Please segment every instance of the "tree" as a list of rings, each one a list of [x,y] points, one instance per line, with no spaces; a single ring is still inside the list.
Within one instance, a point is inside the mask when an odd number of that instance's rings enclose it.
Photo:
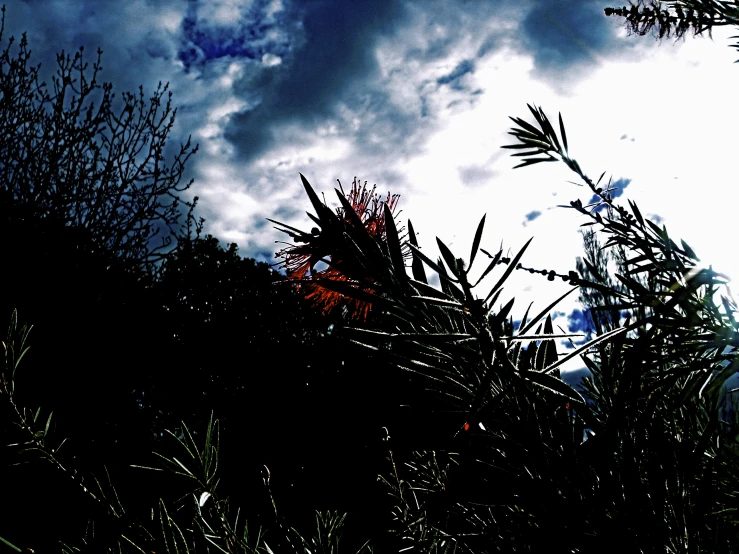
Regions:
[[[171,162],[165,161],[167,141],[175,122],[176,110],[171,107],[171,93],[161,83],[147,101],[142,86],[136,94],[124,92],[118,104],[110,83],[98,83],[102,51],[99,50],[90,76],[82,47],[73,57],[63,52],[57,55],[58,74],[52,78],[52,91],[40,77],[40,66],[30,66],[31,53],[24,33],[16,55],[12,57],[13,36],[0,56],[0,212],[5,234],[26,235],[32,226],[61,229],[85,238],[90,247],[107,253],[119,263],[150,269],[188,226],[182,222],[182,208],[187,208],[185,219],[190,222],[196,201],[183,200],[181,196],[193,182],[181,183],[187,161],[197,150],[188,140],[173,156]],[[4,8],[0,38],[4,28]]]
[[[739,26],[739,6],[736,1],[694,0],[651,0],[647,3],[642,0],[638,0],[635,4],[631,3],[630,7],[614,8],[608,8],[604,10],[606,16],[617,16],[625,19],[625,25],[629,32],[642,36],[651,32],[659,39],[674,36],[679,39],[691,32],[695,35],[700,35],[707,30],[710,36],[712,27],[729,26]],[[731,46],[739,51],[739,42]]]

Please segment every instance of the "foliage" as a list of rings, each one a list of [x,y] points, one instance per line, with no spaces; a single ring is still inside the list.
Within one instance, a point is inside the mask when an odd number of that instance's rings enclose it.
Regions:
[[[495,310],[505,282],[520,264],[527,242],[481,299],[473,291],[503,261],[501,249],[474,278],[471,270],[480,246],[485,218],[480,221],[468,262],[457,256],[437,237],[441,257],[434,262],[416,246],[412,223],[408,222],[413,279],[407,273],[393,215],[385,209],[386,233],[371,234],[348,200],[337,190],[343,211],[333,213],[301,175],[319,227],[309,234],[281,226],[299,245],[282,251],[282,256],[314,254],[338,272],[347,267],[342,280],[329,273],[313,277],[311,284],[369,304],[382,313],[383,326],[345,325],[338,331],[354,344],[375,351],[416,378],[419,392],[409,402],[443,415],[433,433],[451,440],[438,440],[407,456],[400,469],[392,455],[392,478],[384,480],[396,500],[395,530],[399,547],[427,551],[537,551],[545,544],[561,545],[561,551],[587,551],[615,543],[628,551],[712,551],[728,549],[736,540],[736,522],[728,507],[735,505],[737,445],[719,426],[723,384],[736,372],[737,311],[720,274],[699,265],[697,256],[684,240],[679,247],[662,228],[642,216],[636,204],[630,201],[628,209],[613,202],[611,185],[591,180],[571,156],[561,115],[557,132],[541,108],[530,107],[535,123],[514,117],[515,156],[524,158],[519,166],[560,160],[576,173],[598,200],[589,206],[576,199],[569,206],[589,219],[584,224],[607,238],[603,248],[615,248],[619,268],[614,281],[604,277],[605,258],[594,256],[594,237],[590,235],[590,258],[582,261],[592,281],[571,271],[561,277],[586,292],[593,308],[612,316],[596,319],[603,333],[560,357],[557,353],[554,330],[547,314],[562,297],[529,320],[528,309],[516,331],[511,322],[512,299]],[[553,373],[564,361],[578,354],[594,376],[586,385],[586,401]],[[437,274],[442,290],[429,286],[428,270]]]
[[[90,75],[82,47],[73,57],[62,52],[57,55],[58,74],[52,77],[52,91],[39,75],[40,66],[30,66],[31,53],[24,33],[15,56],[10,52],[15,40],[12,36],[0,57],[0,215],[13,233],[26,234],[32,226],[51,220],[87,238],[92,248],[107,252],[119,263],[137,267],[143,265],[152,268],[175,239],[188,230],[195,204],[181,198],[192,182],[181,183],[187,161],[197,150],[186,143],[166,162],[168,138],[174,126],[176,111],[171,104],[171,94],[161,82],[150,98],[146,98],[142,87],[137,94],[124,92],[118,107],[110,83],[99,83],[101,53],[100,49]],[[188,209],[186,226],[181,221],[183,207]],[[4,6],[0,39],[4,29]]]
[[[483,249],[485,216],[481,217],[468,258],[457,257],[439,237],[436,261],[419,248],[411,221],[406,235],[398,222],[397,195],[383,198],[355,181],[350,192],[338,189],[339,210],[330,209],[301,174],[316,226],[309,232],[277,223],[294,242],[280,251],[293,285],[327,316],[322,318],[301,305],[280,276],[209,237],[183,238],[154,275],[130,271],[132,259],[145,265],[156,259],[155,250],[131,245],[124,236],[109,244],[93,223],[56,257],[43,253],[32,271],[73,259],[71,282],[86,274],[96,287],[77,284],[68,305],[39,301],[37,309],[66,308],[39,326],[43,354],[28,351],[28,329],[19,325],[15,311],[3,347],[0,396],[5,492],[21,515],[32,512],[46,523],[48,540],[61,539],[63,552],[325,552],[352,551],[489,552],[590,552],[609,548],[629,552],[731,552],[739,542],[739,453],[734,392],[724,388],[737,369],[738,311],[722,276],[703,264],[684,240],[679,245],[630,200],[627,207],[615,203],[611,182],[590,179],[571,155],[561,115],[555,127],[541,108],[529,106],[533,120],[514,118],[512,150],[523,166],[549,161],[566,163],[597,200],[588,206],[575,199],[567,206],[585,218],[585,254],[575,270],[535,269],[522,265],[528,242],[513,257]],[[70,218],[93,208],[70,210],[65,193],[53,193],[47,207],[23,216],[15,197],[5,231],[36,229],[38,241],[81,227]],[[528,307],[514,326],[514,299],[504,297],[504,284],[522,270],[569,282],[573,288],[541,310]],[[555,330],[550,313],[567,295],[578,290],[596,331],[585,338]],[[26,517],[29,529],[0,530],[0,542],[12,550],[25,546],[52,550]],[[569,387],[558,375],[562,364],[577,356],[593,374],[580,391]],[[312,535],[296,513],[310,502],[317,511]],[[19,299],[33,297],[34,287],[22,288],[21,267],[12,268]],[[234,439],[229,444],[212,412],[215,405]],[[17,75],[37,75],[25,70],[28,53],[22,43]],[[67,70],[83,71],[81,58],[61,59]],[[157,337],[158,354],[141,354],[149,337]],[[75,374],[56,371],[60,360],[77,368]],[[95,373],[95,360],[106,360],[108,374]],[[380,472],[381,495],[368,484]],[[99,465],[95,455],[111,461],[111,472]],[[262,470],[261,483],[249,483],[256,468]],[[359,516],[361,534],[346,523]],[[572,348],[561,352],[561,339],[570,339]],[[31,379],[50,389],[44,397]],[[370,436],[383,425],[383,438]]]
[[[627,7],[605,9],[605,16],[616,16],[624,18],[626,28],[632,33],[643,36],[651,32],[659,39],[674,36],[678,39],[691,32],[695,35],[699,35],[708,30],[709,36],[713,27],[725,26],[730,25],[735,26],[739,25],[739,6],[735,0],[650,0],[649,3],[639,0]],[[739,51],[739,42],[731,46]],[[738,36],[733,36],[735,40]]]

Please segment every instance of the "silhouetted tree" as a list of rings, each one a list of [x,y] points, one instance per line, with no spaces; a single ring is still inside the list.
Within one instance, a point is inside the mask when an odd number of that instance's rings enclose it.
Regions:
[[[82,47],[73,57],[63,52],[57,55],[58,74],[51,77],[51,91],[40,75],[40,66],[31,66],[31,53],[24,33],[13,56],[13,37],[0,55],[0,217],[15,235],[24,232],[23,225],[49,220],[57,227],[69,227],[87,235],[91,247],[111,253],[118,262],[136,266],[152,266],[183,232],[183,218],[190,216],[195,203],[181,197],[193,181],[182,183],[185,164],[198,148],[191,148],[189,139],[168,161],[167,141],[174,125],[176,112],[171,105],[171,94],[161,82],[150,98],[145,97],[142,86],[136,94],[124,91],[117,102],[111,83],[99,83],[101,50],[90,72]],[[4,6],[0,40],[4,29]]]
[[[701,35],[707,31],[710,37],[712,27],[731,26],[739,26],[739,4],[733,0],[723,1],[707,0],[651,0],[647,2],[639,0],[631,5],[618,8],[610,7],[604,9],[606,16],[616,16],[624,18],[626,27],[629,32],[642,36],[651,33],[660,40],[666,37],[684,38],[686,34]],[[739,42],[730,46],[739,50]]]

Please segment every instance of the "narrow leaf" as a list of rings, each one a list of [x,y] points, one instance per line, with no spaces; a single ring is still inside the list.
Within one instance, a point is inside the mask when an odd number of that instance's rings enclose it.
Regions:
[[[481,219],[478,225],[473,241],[471,252],[469,265],[467,269],[467,274],[471,269],[476,255],[479,247],[484,226],[486,217],[486,213]]]
[[[488,295],[488,298],[503,285],[520,260],[530,243],[533,239],[533,237],[526,242],[526,243],[511,262],[509,264],[506,270],[494,287],[493,287]]]
[[[559,115],[559,125],[565,152],[569,151],[568,150],[568,144],[565,129],[562,117],[560,112]]]
[[[482,280],[486,276],[493,270],[498,263],[501,258],[502,254],[502,248],[495,256],[490,263],[473,287],[478,285]],[[489,256],[491,255],[483,249],[480,250]]]
[[[626,328],[619,328],[599,336],[586,343],[567,355],[561,358],[555,363],[543,370],[542,373],[549,373],[574,357],[594,346],[613,337],[613,336],[626,331]]]
[[[397,278],[403,282],[407,281],[407,276],[403,259],[399,237],[392,213],[388,206],[385,202],[383,205],[385,219],[387,242],[391,260]]]
[[[420,258],[412,251],[413,254],[412,259],[412,273],[415,280],[423,283],[428,284],[427,278],[423,264]],[[408,223],[408,237],[411,245],[418,249],[418,244],[416,235],[412,224],[409,218]]]
[[[461,303],[449,300],[446,300],[438,298],[425,296],[412,296],[409,298],[429,304],[453,308],[461,310],[463,309],[463,305]]]
[[[700,261],[700,260],[692,249],[685,241],[681,239],[681,242],[683,249],[687,255],[687,256],[696,261]]]
[[[449,268],[452,273],[455,277],[460,278],[460,272],[461,268],[458,268],[456,259],[448,247],[436,236],[436,241],[440,251],[443,257],[444,261]]]
[[[519,335],[525,333],[531,329],[538,321],[546,315],[560,302],[574,291],[580,288],[576,286],[571,289],[565,293],[549,305],[543,310],[536,315],[528,324],[521,323],[525,325],[523,329],[519,331]]]
[[[573,388],[559,378],[545,373],[541,373],[534,371],[524,372],[525,379],[558,395],[580,404],[585,404],[584,398]]]
[[[301,180],[303,185],[314,208],[317,216],[321,219],[323,219],[325,212],[328,208],[322,203],[312,187],[302,173],[300,173]]]
[[[413,253],[419,257],[430,267],[440,275],[440,277],[446,273],[446,272],[439,267],[439,265],[434,262],[424,254],[420,250],[418,247],[411,244],[410,246]],[[454,282],[457,282],[447,276],[446,278]]]

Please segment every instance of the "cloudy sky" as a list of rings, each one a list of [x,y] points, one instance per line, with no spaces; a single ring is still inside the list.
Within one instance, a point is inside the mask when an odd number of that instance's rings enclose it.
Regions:
[[[499,146],[511,143],[509,116],[530,117],[525,103],[540,105],[553,119],[561,111],[567,128],[571,153],[592,178],[604,172],[625,185],[623,198],[635,199],[644,213],[666,225],[674,238],[684,238],[708,265],[739,278],[739,257],[735,253],[736,173],[739,73],[736,51],[728,47],[730,31],[715,31],[713,38],[656,41],[651,37],[628,36],[618,19],[603,16],[609,0],[126,0],[15,0],[7,6],[5,38],[27,32],[34,58],[47,76],[54,67],[55,53],[84,45],[89,58],[98,47],[104,49],[102,79],[113,83],[115,91],[154,90],[158,81],[169,82],[179,112],[171,142],[178,143],[191,135],[201,148],[189,167],[208,233],[239,245],[242,254],[273,263],[278,234],[266,217],[308,229],[311,225],[304,212],[310,207],[300,184],[299,171],[332,202],[337,178],[349,185],[355,175],[386,192],[401,193],[402,217],[411,218],[426,251],[436,258],[434,236],[440,236],[458,256],[466,256],[479,218],[488,213],[482,247],[517,249],[534,236],[523,265],[568,272],[582,247],[577,225],[585,221],[573,211],[555,207],[588,194],[568,181],[576,177],[555,163],[514,170],[515,161]],[[523,273],[508,289],[520,299],[519,318],[531,299],[541,306],[561,293],[563,285]],[[565,328],[575,298],[557,321]]]

